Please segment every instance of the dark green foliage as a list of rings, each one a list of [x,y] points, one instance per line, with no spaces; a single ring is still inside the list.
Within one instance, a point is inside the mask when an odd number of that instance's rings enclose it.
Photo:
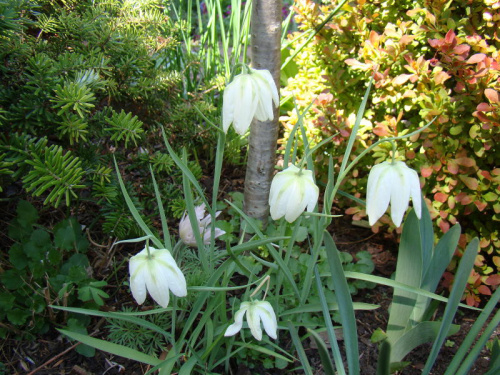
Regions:
[[[165,339],[160,333],[152,331],[152,330],[125,320],[113,319],[109,319],[109,323],[107,327],[109,331],[108,338],[111,342],[129,347],[140,351],[147,354],[157,355],[162,351],[166,344]],[[163,328],[168,327],[171,323],[171,318],[169,314],[160,313],[158,314],[146,315],[143,319],[156,325]],[[130,313],[137,312],[137,310],[125,307],[122,312]]]
[[[29,336],[47,330],[49,321],[56,322],[54,312],[47,309],[47,305],[85,305],[89,307],[104,305],[103,298],[108,298],[108,294],[101,289],[107,285],[106,281],[94,281],[88,273],[89,261],[85,254],[90,244],[82,232],[80,224],[73,218],[63,220],[54,226],[52,230],[46,229],[38,224],[39,216],[38,212],[28,201],[20,201],[17,210],[17,215],[11,222],[8,228],[8,235],[14,242],[8,251],[2,255],[1,262],[7,268],[0,275],[0,320],[2,324],[0,336],[4,338],[8,331],[19,332],[23,331],[23,335]]]
[[[170,18],[166,3],[154,0],[140,5],[132,2],[112,1],[55,2],[47,0],[31,2],[12,0],[0,3],[0,124],[3,136],[0,140],[0,191],[11,185],[22,186],[25,193],[41,199],[46,204],[57,207],[65,205],[74,209],[83,200],[96,202],[101,213],[104,231],[122,238],[138,231],[118,193],[112,177],[111,154],[127,164],[127,170],[132,171],[133,183],[143,184],[139,191],[144,210],[153,209],[154,200],[148,176],[149,161],[158,177],[168,212],[180,216],[181,189],[176,188],[181,180],[170,157],[159,150],[159,125],[164,125],[170,138],[174,138],[176,147],[189,145],[188,149],[204,160],[212,158],[213,148],[206,143],[216,142],[211,132],[206,132],[207,126],[190,104],[195,103],[210,118],[216,117],[216,108],[198,99],[190,102],[179,99],[179,89],[182,78],[177,60],[180,26]],[[197,177],[201,177],[201,168],[197,163],[192,165]]]

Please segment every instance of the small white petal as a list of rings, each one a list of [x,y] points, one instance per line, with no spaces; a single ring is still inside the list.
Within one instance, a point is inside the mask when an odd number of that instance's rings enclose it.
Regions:
[[[162,268],[153,260],[148,260],[148,271],[144,273],[146,282],[146,286],[150,295],[153,299],[157,303],[164,308],[168,306],[169,300],[169,289],[168,287],[169,281],[166,274],[164,273]]]
[[[407,180],[407,176],[405,171],[398,166],[396,167],[392,167],[390,171],[390,178],[386,178],[391,181],[390,191],[391,199],[391,218],[394,224],[398,227],[400,226],[405,213],[408,207],[410,195],[410,187]]]
[[[237,133],[241,135],[245,134],[249,128],[256,111],[258,100],[255,92],[254,91],[253,84],[248,75],[246,75],[240,79],[239,91],[235,103],[233,125]]]
[[[174,259],[168,250],[160,250],[163,252],[157,256],[158,266],[161,267],[162,272],[164,273],[168,281],[168,287],[172,293],[178,297],[185,297],[187,294],[187,287],[185,278],[182,272],[177,265]]]
[[[245,302],[241,304],[240,309],[236,312],[235,317],[235,323],[234,323],[227,328],[225,333],[224,336],[232,336],[239,332],[241,330],[243,322],[243,318],[248,308],[248,304],[249,303]]]
[[[267,82],[258,76],[254,80],[254,88],[257,93],[258,99],[258,103],[255,114],[255,118],[260,121],[268,121],[273,119],[274,117],[272,98],[269,86]]]
[[[258,72],[258,73],[267,83],[272,96],[272,99],[276,107],[280,106],[279,105],[279,94],[274,80],[271,74],[268,70],[258,70],[252,69],[252,72]]]
[[[143,263],[132,257],[129,262],[129,269],[130,277],[129,281],[132,295],[136,301],[139,305],[144,303],[147,294],[146,283],[144,275]]]
[[[375,223],[386,211],[390,201],[391,181],[385,178],[387,172],[389,167],[388,162],[384,162],[373,167],[369,174],[368,181],[366,205],[366,209],[369,219],[370,226],[375,224]]]
[[[248,309],[246,314],[248,325],[250,329],[252,334],[258,341],[262,340],[262,329],[260,325],[260,317],[258,311],[259,309],[255,307],[255,302],[252,302],[252,304]]]
[[[420,181],[417,172],[411,169],[410,170],[411,174],[409,184],[410,182],[410,193],[413,204],[414,209],[416,214],[419,219],[421,219],[422,205],[422,198],[421,194]]]
[[[286,207],[285,220],[290,223],[294,222],[306,208],[308,198],[305,194],[303,185],[300,181],[296,180],[291,182],[289,187],[287,189],[283,194],[281,205]]]
[[[224,91],[223,98],[223,111],[222,115],[223,123],[223,129],[226,134],[228,129],[234,118],[235,101],[237,89],[234,81],[228,85],[227,86]]]
[[[204,218],[206,209],[205,208],[205,204],[203,203],[200,205],[195,207],[195,214],[198,221],[200,221]]]
[[[266,301],[259,301],[258,304],[258,313],[259,315],[267,335],[274,339],[277,339],[277,321],[275,313],[270,303]]]

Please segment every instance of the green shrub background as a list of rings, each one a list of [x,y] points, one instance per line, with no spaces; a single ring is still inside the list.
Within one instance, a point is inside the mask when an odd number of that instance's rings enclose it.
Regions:
[[[479,305],[481,294],[488,295],[500,282],[500,240],[499,236],[500,206],[500,145],[500,33],[500,9],[495,1],[393,1],[371,2],[360,0],[343,7],[343,14],[331,20],[297,56],[293,64],[288,65],[282,77],[286,79],[285,96],[294,95],[298,111],[302,113],[310,103],[315,102],[305,116],[307,133],[317,142],[328,136],[335,135],[331,143],[317,159],[326,161],[317,178],[326,182],[327,160],[330,155],[340,163],[366,84],[373,75],[374,85],[355,148],[359,152],[380,138],[410,133],[436,117],[432,126],[419,135],[398,144],[398,157],[420,173],[423,190],[437,227],[443,233],[458,221],[465,230],[461,240],[461,248],[475,235],[481,238],[481,251],[476,260],[475,273],[470,277],[466,298],[468,305]],[[336,2],[325,2],[321,7],[309,0],[295,2],[296,20],[299,24],[299,31],[289,37],[289,55],[298,51],[308,35],[314,31],[335,7]],[[364,199],[368,167],[389,158],[391,147],[385,142],[371,156],[365,157],[343,186],[343,191]],[[357,221],[366,217],[365,208],[350,200],[343,208]],[[288,115],[282,117],[285,124],[285,138],[297,119],[297,112],[288,101]],[[389,225],[390,221],[386,215],[374,229]],[[446,276],[447,285],[453,280],[449,272]]]
[[[142,199],[138,206],[150,213],[154,201],[149,169],[151,163],[168,205],[166,209],[171,216],[180,217],[185,207],[178,187],[182,175],[172,170],[174,162],[162,147],[161,125],[177,150],[186,146],[193,158],[210,158],[215,139],[202,123],[201,116],[193,109],[193,102],[207,115],[215,111],[215,107],[186,92],[183,87],[186,64],[197,66],[196,56],[191,56],[192,61],[183,61],[180,39],[187,26],[171,17],[170,3],[154,0],[139,3],[132,1],[67,1],[63,2],[10,0],[0,3],[0,125],[3,131],[0,140],[0,191],[4,190],[7,196],[15,195],[19,187],[30,196],[39,197],[46,205],[74,212],[87,209],[98,212],[93,223],[102,226],[103,233],[122,238],[136,234],[137,228],[119,191],[112,162],[113,154],[123,170],[132,171],[133,177],[128,182],[141,192]],[[195,161],[191,165],[196,176],[201,177],[201,167]]]

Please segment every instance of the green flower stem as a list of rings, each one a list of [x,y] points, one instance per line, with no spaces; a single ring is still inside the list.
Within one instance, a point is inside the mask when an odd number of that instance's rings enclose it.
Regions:
[[[392,141],[388,141],[391,143],[392,147],[392,164],[394,164],[396,160],[395,160],[397,149],[396,143],[395,142],[391,140]]]

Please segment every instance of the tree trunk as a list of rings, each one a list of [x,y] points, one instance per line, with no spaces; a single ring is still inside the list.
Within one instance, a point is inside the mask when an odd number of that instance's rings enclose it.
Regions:
[[[279,108],[274,108],[274,120],[262,122],[257,120],[253,121],[250,129],[248,159],[245,181],[244,196],[244,210],[246,214],[263,222],[263,227],[267,226],[267,220],[269,213],[269,194],[275,163],[279,124]],[[265,69],[270,71],[279,90],[281,58],[281,49],[280,40],[281,36],[282,0],[253,0],[251,27],[251,64],[254,69]]]

